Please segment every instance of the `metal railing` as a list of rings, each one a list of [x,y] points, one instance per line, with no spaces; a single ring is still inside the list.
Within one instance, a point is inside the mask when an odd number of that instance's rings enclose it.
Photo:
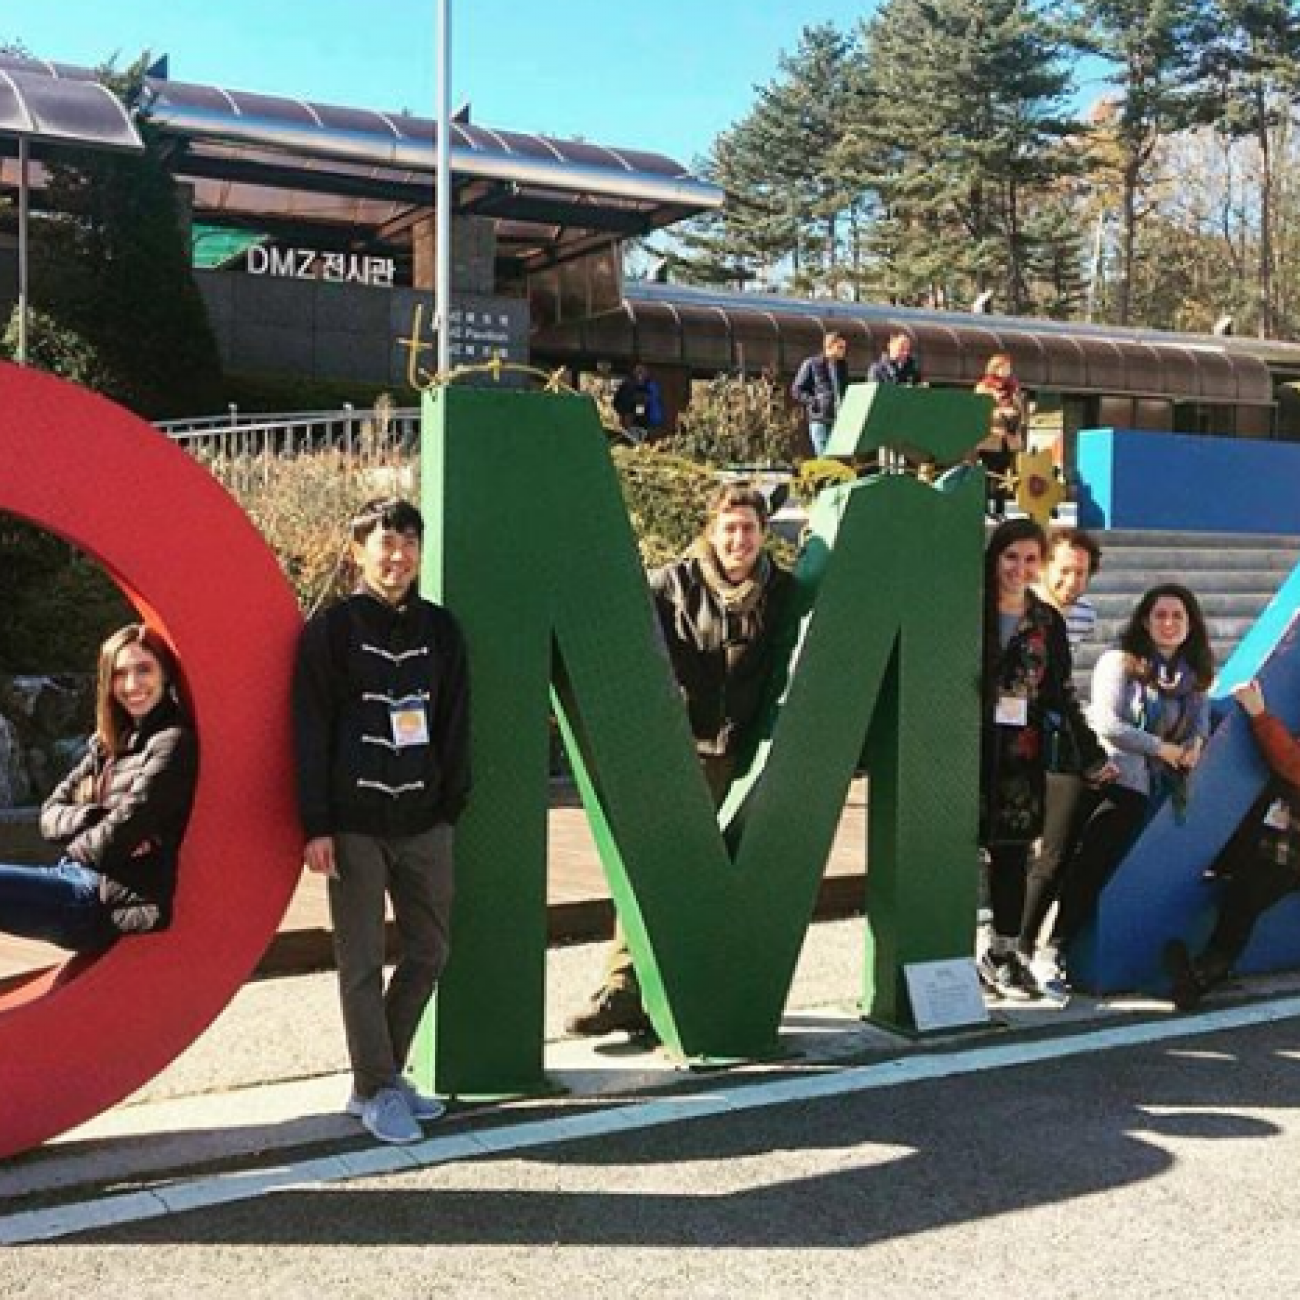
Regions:
[[[247,414],[232,406],[225,415],[158,423],[156,427],[183,448],[202,459],[228,461],[291,457],[312,452],[335,451],[349,458],[363,454],[369,445],[380,443],[386,448],[413,451],[419,444],[420,408],[377,407],[359,410],[347,405],[337,411],[309,411]]]

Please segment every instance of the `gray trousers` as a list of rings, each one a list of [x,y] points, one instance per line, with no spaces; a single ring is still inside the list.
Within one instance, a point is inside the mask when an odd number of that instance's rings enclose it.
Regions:
[[[386,838],[343,832],[334,836],[337,872],[328,887],[343,1019],[356,1093],[367,1098],[403,1073],[414,1037],[448,955],[450,913],[454,890],[453,829],[446,824],[415,836]],[[385,896],[390,899],[399,943],[396,965],[385,988]]]
[[[606,947],[604,976],[601,990],[631,989],[639,994],[640,988],[636,975],[627,938],[621,922],[616,915],[613,939]],[[720,808],[726,797],[734,771],[734,758],[729,755],[697,755],[715,805]]]

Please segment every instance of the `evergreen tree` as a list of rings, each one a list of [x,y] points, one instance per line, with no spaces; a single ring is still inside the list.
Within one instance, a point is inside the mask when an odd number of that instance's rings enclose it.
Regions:
[[[1116,296],[1116,314],[1120,324],[1129,323],[1139,228],[1154,207],[1150,189],[1152,165],[1160,140],[1194,121],[1202,105],[1200,76],[1213,22],[1199,0],[1074,0],[1075,39],[1078,47],[1111,63],[1119,96],[1107,118],[1105,149],[1097,167],[1099,181],[1113,190],[1119,217],[1119,274]]]
[[[189,246],[174,181],[165,164],[162,142],[145,115],[136,119],[147,150],[139,156],[88,150],[66,150],[48,164],[47,214],[34,239],[33,297],[53,326],[81,339],[95,351],[101,390],[150,419],[213,409],[220,397],[220,364],[204,304],[191,275]],[[98,76],[134,111],[143,104],[145,57],[124,72],[103,69]]]
[[[850,134],[861,177],[879,199],[881,215],[870,240],[891,271],[895,298],[953,306],[991,289],[1005,308],[1016,312],[1029,306],[1035,230],[1045,238],[1049,227],[1030,219],[1032,210],[1072,168],[1072,154],[1062,146],[1076,130],[1064,106],[1069,84],[1060,34],[1031,0],[888,0],[865,26],[865,63]]]
[[[1029,311],[1065,321],[1077,317],[1086,299],[1087,285],[1084,273],[1086,257],[1085,241],[1080,226],[1080,206],[1069,193],[1052,195],[1034,206],[1026,219],[1025,230],[1029,251],[1027,266],[1029,277]]]
[[[855,39],[829,23],[804,29],[796,52],[781,56],[777,77],[758,89],[756,104],[746,117],[718,137],[699,170],[727,193],[726,209],[694,222],[681,236],[683,278],[719,282],[773,278],[779,269],[787,272],[793,285],[804,290],[836,290],[843,277],[847,213],[859,195],[844,173],[840,150],[857,47]]]

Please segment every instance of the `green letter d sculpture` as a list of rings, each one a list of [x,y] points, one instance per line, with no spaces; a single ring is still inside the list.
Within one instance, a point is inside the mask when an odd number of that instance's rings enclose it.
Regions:
[[[434,1032],[421,1040],[419,1073],[446,1093],[485,1096],[543,1089],[548,710],[552,697],[654,1024],[668,1049],[694,1060],[752,1058],[776,1051],[780,1018],[850,781],[864,758],[871,778],[864,1007],[873,1017],[906,1026],[911,1020],[902,975],[904,964],[969,954],[975,913],[979,639],[983,489],[979,474],[946,495],[903,475],[870,479],[823,494],[813,511],[786,635],[785,677],[751,764],[717,817],[696,762],[684,708],[658,639],[654,612],[603,431],[585,398],[451,388],[425,398],[424,468],[427,588],[455,611],[467,634],[473,679],[474,797],[459,829],[452,959],[439,991]],[[864,387],[851,390],[831,445],[839,455],[901,445],[953,459],[987,428],[985,399]]]

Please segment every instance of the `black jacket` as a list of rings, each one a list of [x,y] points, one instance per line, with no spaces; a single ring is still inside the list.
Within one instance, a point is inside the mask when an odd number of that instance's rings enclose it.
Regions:
[[[773,633],[792,583],[789,574],[774,563],[751,633],[744,645],[733,644],[736,618],[729,618],[703,578],[699,559],[685,558],[651,573],[650,583],[674,673],[685,698],[698,753],[713,755],[732,753],[743,740],[764,703],[774,658]],[[729,645],[737,652],[728,666]]]
[[[42,807],[40,826],[43,837],[60,846],[65,855],[102,874],[100,893],[114,928],[123,934],[163,930],[171,923],[179,849],[190,815],[197,776],[197,746],[195,736],[173,701],[162,702],[129,733],[123,753],[112,758],[98,740],[93,740],[85,757],[56,788]]]
[[[791,396],[805,408],[809,421],[828,423],[834,421],[838,408],[838,399],[842,399],[849,383],[848,364],[842,359],[833,360],[822,354],[807,358],[801,364],[791,388]]]
[[[1005,650],[999,644],[996,625],[986,626],[982,673],[981,788],[981,844],[1030,843],[1042,833],[1046,792],[1046,773],[1053,764],[1053,751],[1067,740],[1078,772],[1090,775],[1106,765],[1106,753],[1082,713],[1073,686],[1071,653],[1063,617],[1054,607],[1029,592],[1025,612]],[[1025,726],[1000,726],[996,720],[998,699],[1006,694],[1026,699]]]
[[[458,625],[447,610],[413,594],[399,608],[361,591],[309,620],[301,638],[294,684],[294,722],[300,816],[308,839],[344,831],[385,837],[412,835],[458,819],[470,788],[468,672],[464,644]],[[394,733],[393,706],[402,700],[425,716],[429,742],[398,747]]]
[[[915,357],[911,355],[901,362],[895,360],[885,353],[872,364],[868,371],[868,381],[903,386],[917,386],[921,381],[921,374]]]

